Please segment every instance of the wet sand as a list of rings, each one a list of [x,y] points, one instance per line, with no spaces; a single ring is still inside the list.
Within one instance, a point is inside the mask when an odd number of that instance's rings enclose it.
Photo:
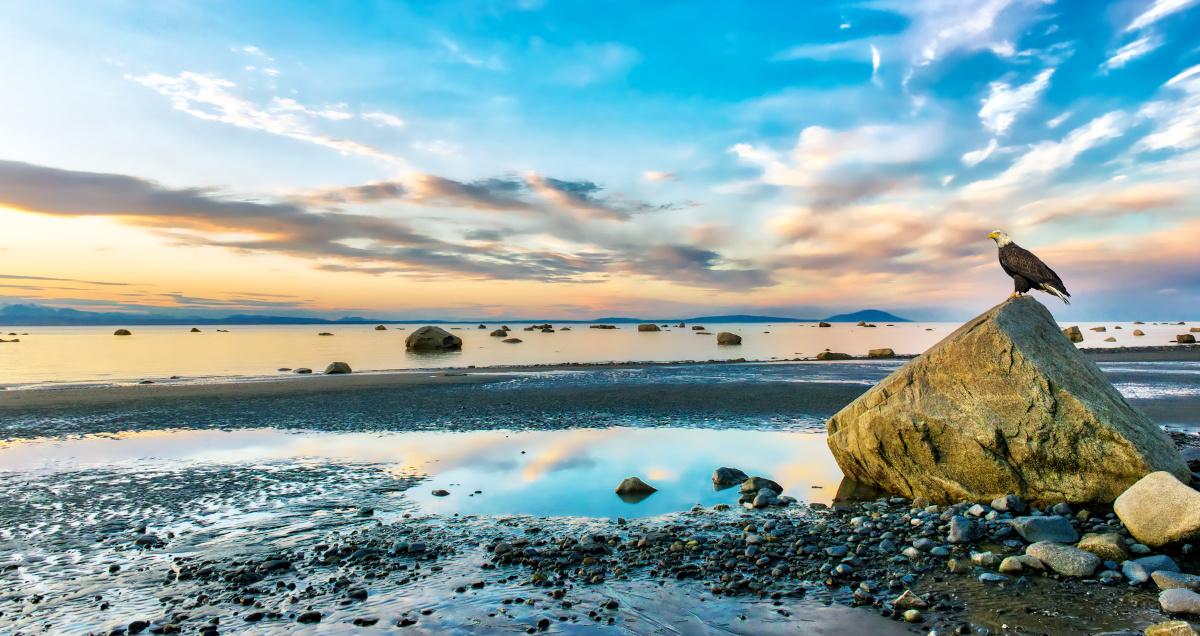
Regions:
[[[70,385],[32,389],[12,389],[0,391],[0,413],[32,410],[169,404],[174,402],[201,399],[222,400],[265,399],[363,391],[410,390],[432,387],[488,384],[507,380],[526,373],[626,369],[643,369],[703,365],[724,365],[802,362],[824,365],[835,365],[843,362],[817,362],[804,358],[766,361],[724,361],[657,363],[564,364],[376,372],[346,375],[292,375],[281,377],[215,379],[198,383],[183,377],[180,381],[167,380],[143,385]],[[1095,362],[1183,362],[1200,361],[1200,346],[1157,346],[1117,349],[1080,349]],[[686,403],[705,396],[681,395],[679,386],[655,396],[673,402],[682,400]],[[858,395],[837,392],[838,409]],[[913,356],[898,356],[893,360],[904,361]]]

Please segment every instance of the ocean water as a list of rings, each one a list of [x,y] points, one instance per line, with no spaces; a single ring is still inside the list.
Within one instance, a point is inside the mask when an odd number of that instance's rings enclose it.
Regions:
[[[444,325],[464,340],[462,351],[446,353],[408,353],[403,340],[417,325],[391,326],[385,331],[376,331],[373,325],[205,326],[200,333],[190,333],[188,326],[132,326],[132,337],[113,336],[114,327],[59,327],[1,326],[2,339],[20,338],[18,343],[0,343],[0,386],[82,382],[117,383],[150,380],[200,381],[227,378],[287,375],[276,369],[307,367],[318,373],[331,361],[347,361],[356,372],[451,367],[645,361],[770,360],[811,357],[826,349],[861,356],[873,348],[889,347],[900,355],[920,353],[953,331],[957,325],[948,323],[899,323],[868,328],[843,322],[824,329],[810,323],[705,325],[713,335],[699,335],[690,328],[669,327],[659,332],[638,332],[633,324],[610,330],[591,329],[586,325],[561,326],[553,333],[522,330],[528,325],[513,323],[510,335],[524,342],[510,345],[488,335],[499,323],[478,330],[477,325]],[[1085,333],[1084,347],[1166,345],[1189,326],[1108,324],[1106,333],[1089,331],[1099,323],[1078,323]],[[740,346],[717,346],[715,333],[728,330],[744,337]],[[1132,336],[1133,328],[1143,329],[1145,337]]]

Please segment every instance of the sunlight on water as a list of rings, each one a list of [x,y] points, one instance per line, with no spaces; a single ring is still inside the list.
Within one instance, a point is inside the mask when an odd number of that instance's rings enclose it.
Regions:
[[[723,465],[772,478],[800,501],[831,502],[842,476],[826,446],[823,433],[665,428],[661,429],[615,428],[520,432],[480,431],[465,433],[292,433],[275,430],[239,431],[162,431],[94,436],[79,439],[12,442],[0,446],[0,473],[46,476],[83,470],[126,471],[132,474],[159,471],[256,467],[282,461],[319,466],[344,467],[347,480],[366,466],[403,479],[426,477],[424,485],[408,494],[425,513],[535,514],[552,516],[641,517],[686,510],[693,505],[737,504],[737,489],[716,490],[711,483],[712,470]],[[639,502],[622,501],[613,491],[622,478],[638,474],[659,491]],[[440,497],[430,494],[439,488],[452,494]]]
[[[869,328],[843,323],[822,329],[811,323],[711,325],[708,335],[698,335],[690,326],[647,333],[637,333],[635,325],[620,325],[620,329],[600,330],[577,324],[548,333],[522,330],[527,325],[511,324],[511,334],[524,342],[510,345],[488,335],[498,323],[479,330],[476,325],[445,325],[465,341],[461,352],[434,354],[409,354],[403,340],[417,325],[391,326],[385,331],[376,331],[373,325],[224,326],[225,334],[208,325],[199,333],[190,333],[188,326],[132,326],[133,336],[113,336],[114,327],[3,327],[0,331],[20,333],[20,342],[0,344],[0,384],[87,382],[169,381],[172,375],[183,381],[217,377],[287,375],[276,369],[308,367],[319,373],[333,360],[348,362],[355,371],[480,366],[641,361],[726,360],[740,358],[763,360],[811,357],[826,349],[861,356],[874,348],[887,347],[902,355],[920,353],[950,333],[957,325],[946,323],[900,323]],[[1131,325],[1101,333],[1090,331],[1091,323],[1079,323],[1085,334],[1084,347],[1166,345],[1182,327],[1170,325],[1140,325],[1146,336],[1133,337]],[[713,333],[726,330],[744,336],[741,346],[718,346]],[[1104,343],[1106,337],[1115,337],[1118,342]],[[317,336],[322,331],[334,336]]]

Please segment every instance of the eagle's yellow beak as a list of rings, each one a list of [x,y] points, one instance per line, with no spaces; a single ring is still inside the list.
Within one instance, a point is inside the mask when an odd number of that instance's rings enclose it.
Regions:
[[[987,238],[994,240],[999,236],[999,233],[995,231],[988,233]]]

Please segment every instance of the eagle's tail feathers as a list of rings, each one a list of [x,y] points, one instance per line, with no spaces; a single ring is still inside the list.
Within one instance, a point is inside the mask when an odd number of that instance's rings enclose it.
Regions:
[[[1053,286],[1049,284],[1042,284],[1041,287],[1046,292],[1056,296],[1062,300],[1065,304],[1069,305],[1070,303],[1067,297],[1064,293]]]

